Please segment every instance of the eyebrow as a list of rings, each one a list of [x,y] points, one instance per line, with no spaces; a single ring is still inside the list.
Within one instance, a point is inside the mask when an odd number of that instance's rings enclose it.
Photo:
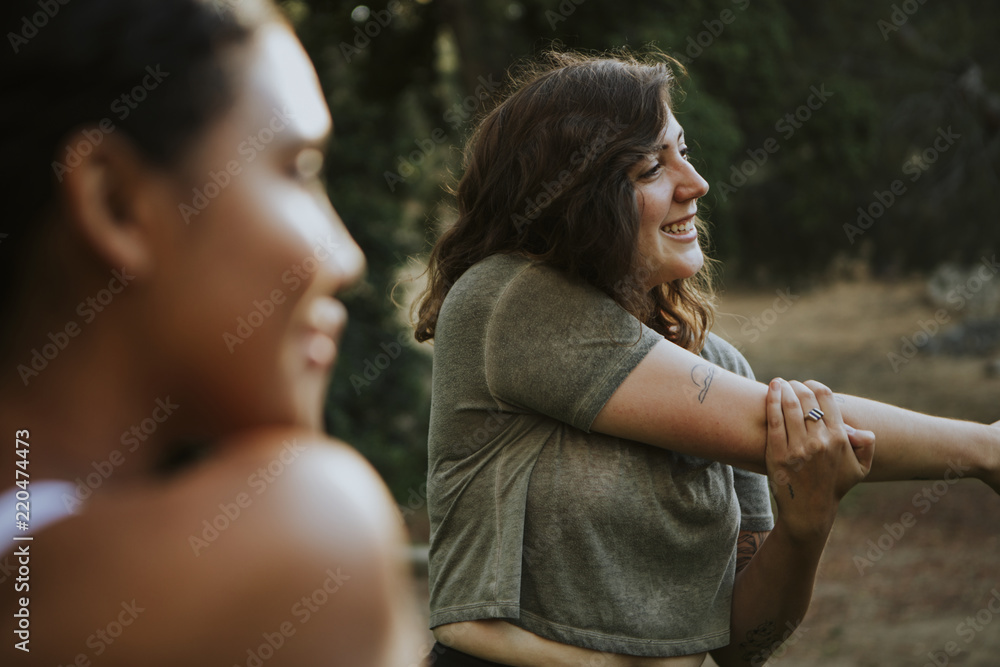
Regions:
[[[685,140],[685,135],[683,130],[678,134],[677,144],[684,144]],[[660,146],[660,150],[668,150],[672,145],[665,143]]]

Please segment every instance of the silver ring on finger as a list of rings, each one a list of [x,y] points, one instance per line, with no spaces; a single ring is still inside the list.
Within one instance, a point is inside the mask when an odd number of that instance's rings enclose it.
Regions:
[[[821,410],[817,408],[812,408],[805,416],[805,420],[817,422],[821,421],[825,413]]]

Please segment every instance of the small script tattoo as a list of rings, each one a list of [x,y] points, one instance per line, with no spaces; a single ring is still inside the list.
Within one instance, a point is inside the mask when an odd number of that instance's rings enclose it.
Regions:
[[[795,495],[794,491],[791,485],[792,484],[787,484],[787,487],[791,498],[794,499]]]
[[[699,403],[703,403],[710,387],[716,371],[716,367],[708,364],[696,364],[691,371],[691,377],[692,381],[700,390],[698,397]]]

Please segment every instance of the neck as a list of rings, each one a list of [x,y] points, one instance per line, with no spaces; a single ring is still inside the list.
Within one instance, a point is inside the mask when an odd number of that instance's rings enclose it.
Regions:
[[[7,452],[0,459],[9,462],[15,431],[28,430],[29,479],[57,478],[72,481],[83,480],[91,487],[110,488],[149,474],[160,450],[177,428],[171,423],[172,406],[168,391],[150,381],[148,368],[125,333],[132,329],[108,312],[103,320],[80,326],[75,335],[66,335],[62,328],[17,337],[0,381],[0,436]]]

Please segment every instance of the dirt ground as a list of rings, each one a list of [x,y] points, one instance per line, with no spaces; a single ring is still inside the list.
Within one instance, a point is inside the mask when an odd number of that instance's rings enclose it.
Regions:
[[[855,488],[844,500],[821,565],[812,605],[797,634],[768,664],[789,667],[807,666],[854,667],[934,666],[953,665],[993,667],[1000,665],[1000,614],[989,609],[1000,610],[1000,498],[979,481],[969,480],[952,485],[917,482],[866,484]],[[985,372],[986,358],[934,356],[924,350],[907,359],[903,337],[911,339],[938,311],[927,299],[923,281],[888,283],[866,281],[833,284],[804,292],[777,290],[724,294],[715,331],[741,349],[763,382],[777,375],[790,379],[818,379],[834,389],[937,415],[986,422],[1000,420],[1000,379]],[[426,573],[417,576],[417,588],[426,607]],[[963,313],[948,313],[948,322],[936,335],[942,335]],[[427,528],[414,525],[417,541]]]
[[[801,639],[769,663],[786,667],[813,665],[839,667],[953,665],[995,667],[1000,664],[1000,615],[989,610],[989,600],[1000,611],[1000,498],[979,481],[963,481],[953,486],[923,482],[865,484],[854,489],[844,500],[822,562],[812,606],[802,625]],[[923,281],[888,284],[865,282],[835,284],[783,299],[775,292],[726,294],[715,331],[742,349],[761,381],[776,377],[820,380],[834,389],[937,415],[990,423],[1000,419],[1000,378],[988,376],[984,357],[948,357],[919,352],[906,361],[903,338],[918,338],[924,322],[928,331],[938,309],[929,303]],[[950,312],[938,335],[959,321],[962,312]],[[784,313],[776,312],[790,300]]]

